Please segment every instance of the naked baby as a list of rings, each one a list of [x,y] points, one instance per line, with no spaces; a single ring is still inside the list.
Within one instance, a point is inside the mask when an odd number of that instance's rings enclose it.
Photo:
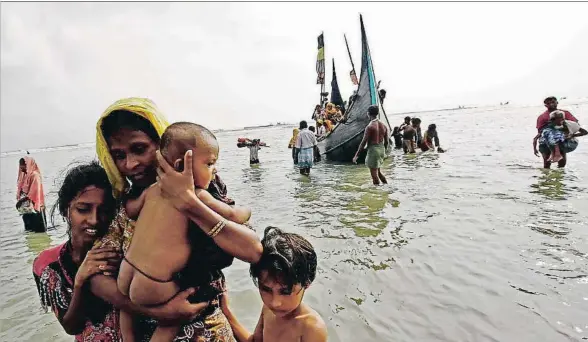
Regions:
[[[163,196],[158,185],[155,184],[144,192],[144,196],[137,204],[138,217],[132,242],[121,264],[118,280],[118,288],[123,294],[128,296],[133,303],[144,306],[156,306],[164,304],[175,297],[183,289],[178,278],[188,262],[192,248],[188,233],[188,229],[194,229],[186,216],[174,207],[171,201]],[[214,134],[204,127],[193,123],[179,122],[169,126],[161,137],[160,152],[167,162],[178,171],[183,171],[184,167],[192,167],[196,195],[207,206],[224,218],[208,234],[212,238],[225,227],[228,220],[243,224],[249,220],[251,213],[249,209],[241,207],[232,207],[225,203],[217,200],[206,191],[216,172],[215,166],[219,151],[218,143]],[[179,326],[158,326],[150,341],[172,341],[178,332]],[[125,342],[134,341],[132,317],[129,313],[121,311],[120,317],[121,331]],[[192,165],[184,165],[184,156],[188,150],[193,152]]]

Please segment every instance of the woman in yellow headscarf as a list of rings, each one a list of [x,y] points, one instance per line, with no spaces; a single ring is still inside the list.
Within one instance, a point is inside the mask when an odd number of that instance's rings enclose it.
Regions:
[[[292,149],[292,156],[295,166],[297,163],[297,150],[295,147],[296,140],[300,130],[298,128],[294,128],[293,131],[293,135],[290,140],[288,146],[288,148]]]
[[[183,283],[179,285],[185,290],[165,305],[153,308],[137,307],[118,291],[116,279],[105,275],[97,275],[91,279],[92,290],[95,294],[118,308],[134,314],[140,314],[159,319],[169,319],[170,313],[175,318],[191,319],[200,312],[197,319],[181,328],[179,334],[187,341],[204,341],[212,336],[214,341],[235,341],[230,326],[220,307],[220,297],[226,288],[222,269],[230,265],[235,257],[251,262],[258,260],[261,255],[261,245],[256,234],[246,227],[229,221],[223,230],[211,240],[206,233],[215,225],[207,222],[218,222],[218,215],[206,207],[193,193],[193,180],[186,180],[187,173],[170,171],[161,175],[160,187],[163,192],[169,194],[188,193],[187,197],[173,196],[175,201],[188,201],[181,204],[183,211],[193,221],[198,221],[197,225],[189,231],[194,242],[190,261],[186,268],[192,270],[182,275]],[[160,138],[169,123],[151,100],[140,98],[129,98],[117,101],[105,110],[97,124],[97,154],[107,173],[115,195],[122,203],[118,216],[112,223],[108,233],[95,244],[99,247],[113,247],[126,253],[134,231],[136,217],[129,217],[128,213],[137,212],[145,189],[156,182],[158,162],[157,154]],[[142,319],[136,332],[142,332],[143,336],[136,336],[137,340],[149,339],[157,324],[149,319]],[[225,193],[215,193],[220,189],[226,189],[218,177],[209,188],[209,192],[219,199],[229,203]],[[209,304],[191,304],[186,298],[194,294],[193,287],[200,289],[190,300]],[[250,250],[252,255],[239,254],[239,250]]]

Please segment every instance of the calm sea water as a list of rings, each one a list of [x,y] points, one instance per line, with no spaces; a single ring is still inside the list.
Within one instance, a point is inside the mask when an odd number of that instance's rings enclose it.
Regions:
[[[384,170],[390,185],[377,188],[371,185],[369,173],[364,166],[321,163],[313,169],[310,179],[303,177],[293,168],[287,145],[292,128],[282,127],[217,134],[221,143],[220,173],[228,185],[230,195],[240,203],[253,207],[253,223],[261,235],[265,226],[274,225],[304,235],[313,243],[319,255],[318,277],[303,299],[325,317],[331,341],[573,341],[588,340],[588,139],[584,139],[571,156],[567,170],[544,171],[531,149],[536,115],[542,111],[541,107],[518,108],[501,107],[417,114],[427,126],[431,121],[437,124],[446,154],[427,153],[408,157],[396,152],[385,162]],[[64,222],[47,234],[27,234],[14,207],[18,155],[6,155],[1,158],[0,303],[0,341],[71,341],[51,313],[42,313],[31,270],[31,262],[40,251],[65,239]],[[233,306],[238,316],[252,330],[257,320],[261,302],[244,263],[236,262],[226,271]],[[40,152],[33,154],[42,170],[49,203],[53,204],[60,171],[73,160],[88,160],[94,157],[93,145],[72,149]],[[263,138],[271,147],[260,151],[261,165],[252,167],[248,163],[248,149],[236,149],[236,137]],[[583,121],[588,123],[588,104],[569,104],[561,107],[569,109]],[[402,120],[399,116],[390,118],[399,124]]]

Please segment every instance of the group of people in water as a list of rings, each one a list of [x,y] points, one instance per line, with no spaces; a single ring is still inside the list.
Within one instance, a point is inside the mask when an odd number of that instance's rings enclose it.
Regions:
[[[67,224],[68,241],[40,253],[33,263],[33,272],[42,304],[47,309],[51,309],[66,332],[82,341],[327,341],[326,325],[318,313],[302,302],[303,296],[316,277],[317,256],[312,245],[302,236],[273,227],[267,227],[261,240],[248,224],[252,210],[236,204],[227,194],[227,188],[217,173],[215,166],[219,153],[219,146],[214,134],[203,126],[182,121],[170,125],[154,103],[147,99],[131,98],[117,101],[106,110],[98,121],[96,147],[99,161],[70,167],[58,191],[56,204],[50,218],[61,215]],[[231,265],[235,257],[250,264],[250,274],[264,304],[256,327],[251,333],[239,321],[230,308],[223,270]],[[19,196],[28,196],[32,207],[42,209],[34,188],[38,170],[27,158],[19,174]],[[297,145],[302,152],[307,142]]]
[[[266,228],[261,241],[248,223],[252,214],[250,209],[236,204],[227,194],[227,188],[216,171],[215,165],[219,155],[219,145],[214,134],[203,126],[188,122],[170,124],[151,100],[139,98],[117,100],[98,119],[96,147],[99,160],[70,168],[57,193],[57,201],[50,215],[52,223],[56,216],[62,216],[67,225],[68,241],[40,253],[33,263],[33,272],[43,308],[51,309],[66,332],[82,341],[327,341],[326,325],[318,313],[302,302],[304,294],[316,277],[317,257],[312,245],[302,236],[273,227]],[[386,125],[378,119],[379,106],[370,106],[367,113],[371,120],[353,159],[356,163],[362,151],[367,149],[366,162],[375,185],[388,182],[380,170],[393,136],[395,147],[411,154],[417,149],[443,152],[434,123],[421,135],[421,119],[408,117],[390,134]],[[569,111],[558,109],[557,99],[550,97],[544,101],[547,110],[537,118],[538,135],[533,140],[534,154],[543,156],[545,169],[554,163],[563,168],[566,163],[566,155],[577,148],[577,138],[588,134]],[[243,327],[230,308],[223,270],[231,265],[235,257],[250,264],[250,273],[264,303],[256,328],[252,333]],[[39,165],[28,155],[19,160],[16,201],[27,230],[44,231],[46,225],[44,192]],[[293,160],[303,175],[307,175],[319,156],[316,139],[321,135],[302,120],[289,143]],[[239,143],[256,148],[263,145],[258,139]]]

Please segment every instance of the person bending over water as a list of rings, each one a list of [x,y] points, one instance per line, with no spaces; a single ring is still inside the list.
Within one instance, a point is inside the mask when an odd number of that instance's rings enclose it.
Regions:
[[[93,276],[102,272],[116,272],[121,255],[113,248],[92,248],[94,242],[106,233],[109,225],[116,213],[116,202],[112,195],[112,189],[105,171],[97,162],[75,166],[68,171],[57,195],[57,202],[53,208],[51,215],[53,219],[56,210],[66,220],[68,240],[64,243],[41,252],[33,262],[33,273],[42,305],[46,309],[51,309],[66,332],[75,336],[76,341],[92,341],[115,342],[121,341],[117,313],[112,305],[94,296],[87,289],[87,284]]]
[[[367,115],[370,117],[371,121],[367,126],[364,133],[364,136],[354,157],[352,162],[357,163],[358,156],[367,144],[367,154],[365,164],[369,167],[374,186],[375,185],[379,185],[381,180],[382,184],[387,184],[387,181],[380,169],[383,163],[389,143],[389,139],[388,128],[382,122],[378,120],[379,108],[378,106],[372,105],[368,109]]]
[[[440,144],[437,130],[436,129],[436,125],[431,123],[428,127],[427,131],[425,131],[423,139],[423,143],[421,147],[422,151],[426,151],[430,149],[435,150],[435,146],[436,147],[438,152],[441,153],[445,151],[440,147]]]
[[[136,226],[136,232],[126,255],[123,260],[118,278],[118,287],[122,294],[127,295],[134,304],[146,306],[156,306],[164,304],[172,299],[187,286],[182,285],[181,273],[186,267],[191,251],[191,242],[188,237],[188,229],[199,229],[189,226],[188,218],[174,207],[172,203],[162,195],[160,188],[155,184],[142,193],[142,204],[135,209],[140,212]],[[226,225],[228,220],[243,224],[249,220],[251,213],[249,209],[230,206],[216,199],[206,191],[216,172],[215,166],[219,151],[218,143],[213,133],[200,125],[184,122],[171,124],[162,135],[160,148],[161,154],[178,172],[188,168],[192,170],[196,194],[203,203],[223,217],[208,234],[213,239]],[[153,334],[151,341],[172,341],[177,333],[179,326],[160,327]],[[125,341],[133,341],[131,315],[121,310],[121,330]],[[192,154],[191,163],[184,165],[184,158],[185,153]],[[135,216],[135,213],[128,211],[128,215]]]
[[[263,241],[263,253],[259,262],[250,266],[250,273],[259,290],[263,305],[259,320],[253,334],[242,326],[230,309],[228,294],[224,294],[221,300],[221,307],[229,321],[235,336],[238,342],[256,342],[260,341],[277,342],[322,342],[327,341],[327,331],[325,323],[318,313],[302,302],[303,296],[314,280],[316,275],[317,257],[312,245],[300,235],[291,233],[286,233],[275,227],[269,227],[265,229]]]

